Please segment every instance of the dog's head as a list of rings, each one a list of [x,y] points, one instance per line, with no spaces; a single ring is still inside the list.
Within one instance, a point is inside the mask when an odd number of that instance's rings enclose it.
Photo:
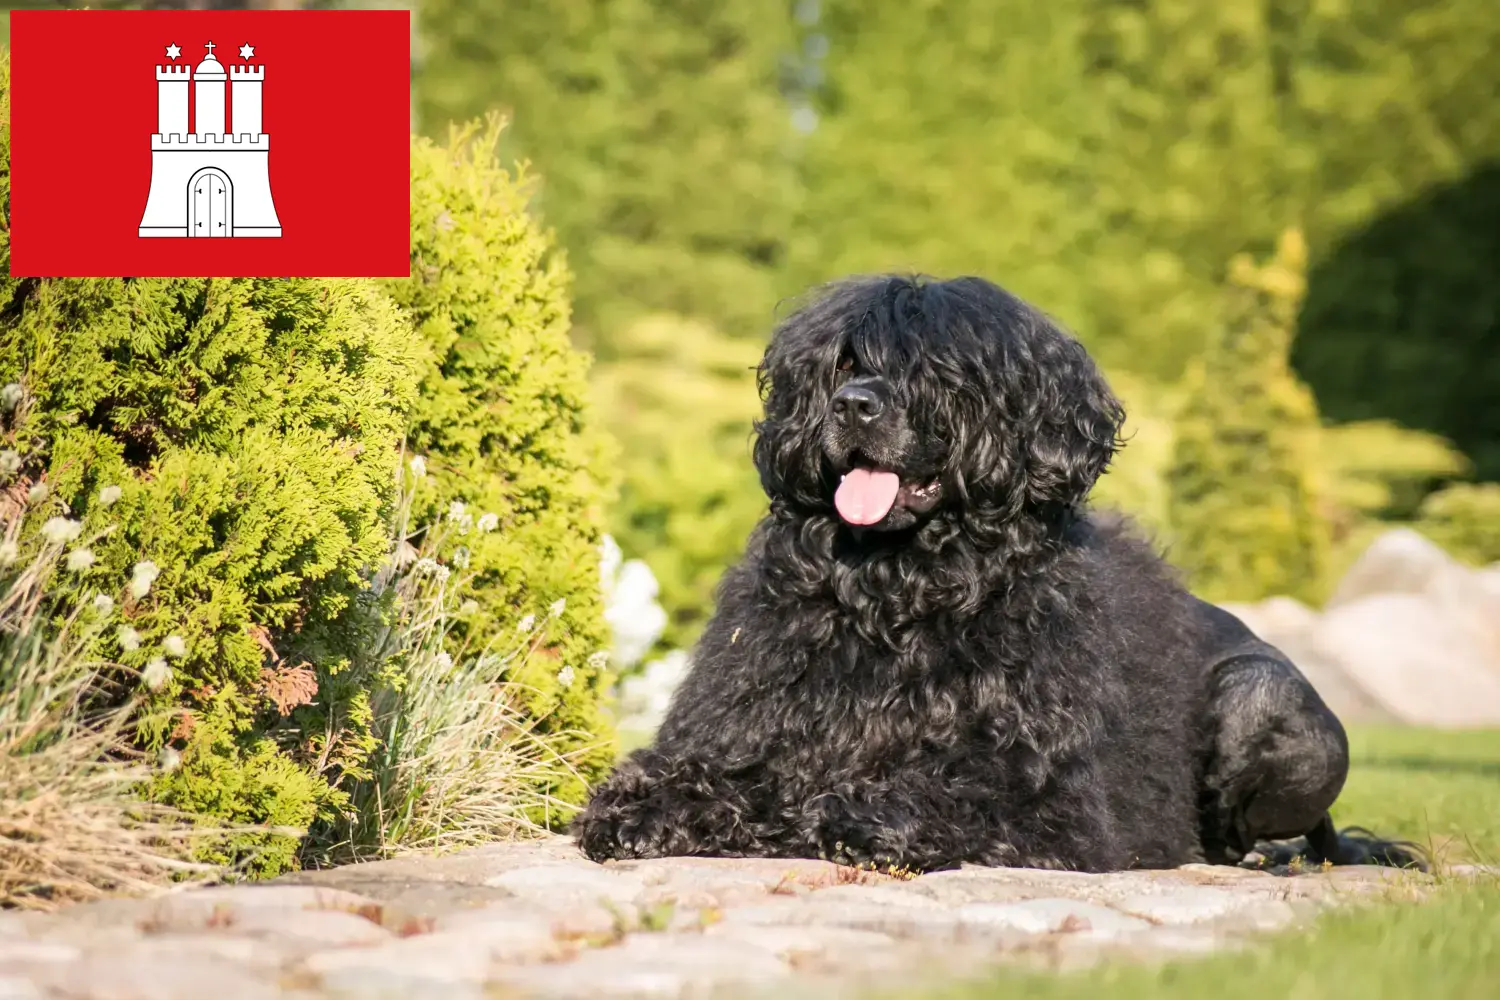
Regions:
[[[1116,452],[1123,411],[1084,348],[1032,307],[985,280],[969,277],[946,281],[881,275],[833,285],[778,326],[759,370],[766,415],[758,425],[754,458],[772,502],[808,513],[835,511],[845,523],[867,529],[897,531],[949,513],[1003,521],[1081,502]]]

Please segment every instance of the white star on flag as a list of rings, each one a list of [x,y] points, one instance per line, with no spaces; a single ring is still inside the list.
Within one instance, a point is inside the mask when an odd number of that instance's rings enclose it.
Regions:
[[[247,43],[240,46],[239,53],[241,58],[247,60],[253,57],[254,53],[254,47]]]
[[[179,58],[181,51],[180,47],[174,43],[166,46],[166,52],[168,59],[175,60]]]

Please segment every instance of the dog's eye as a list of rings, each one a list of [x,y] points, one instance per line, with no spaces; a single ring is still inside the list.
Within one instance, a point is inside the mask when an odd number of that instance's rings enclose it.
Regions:
[[[852,376],[855,365],[855,361],[852,355],[846,355],[839,361],[835,378],[836,382],[841,384]]]

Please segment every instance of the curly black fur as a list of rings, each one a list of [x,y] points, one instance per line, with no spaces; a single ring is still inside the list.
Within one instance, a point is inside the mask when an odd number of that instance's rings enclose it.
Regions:
[[[1032,307],[984,280],[874,277],[834,285],[779,326],[760,371],[765,410],[753,451],[771,509],[720,588],[718,607],[654,745],[631,755],[599,789],[574,825],[583,852],[596,859],[686,855],[824,857],[848,863],[935,869],[964,862],[1098,871],[1241,859],[1259,840],[1306,835],[1336,861],[1358,860],[1326,823],[1348,768],[1345,732],[1293,665],[1228,615],[1191,597],[1152,549],[1120,522],[1088,513],[1085,499],[1118,448],[1123,410],[1083,348]],[[849,524],[834,506],[842,475],[880,469],[899,475],[897,500],[875,523]]]

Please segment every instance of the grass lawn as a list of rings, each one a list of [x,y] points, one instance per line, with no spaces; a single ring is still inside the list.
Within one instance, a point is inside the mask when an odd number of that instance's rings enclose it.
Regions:
[[[1460,1000],[1500,997],[1500,879],[1487,879],[1477,883],[1454,881],[1421,905],[1391,903],[1330,913],[1309,929],[1283,934],[1243,953],[1153,967],[1121,964],[1061,975],[1006,970],[986,980],[930,995],[935,1000],[980,1000],[1019,996],[1032,1000],[1159,1000],[1320,1000],[1324,998]],[[1433,847],[1444,862],[1500,862],[1500,731],[1446,733],[1419,729],[1365,728],[1350,732],[1354,761],[1348,785],[1335,811],[1339,823],[1363,825],[1382,835],[1403,837]]]

